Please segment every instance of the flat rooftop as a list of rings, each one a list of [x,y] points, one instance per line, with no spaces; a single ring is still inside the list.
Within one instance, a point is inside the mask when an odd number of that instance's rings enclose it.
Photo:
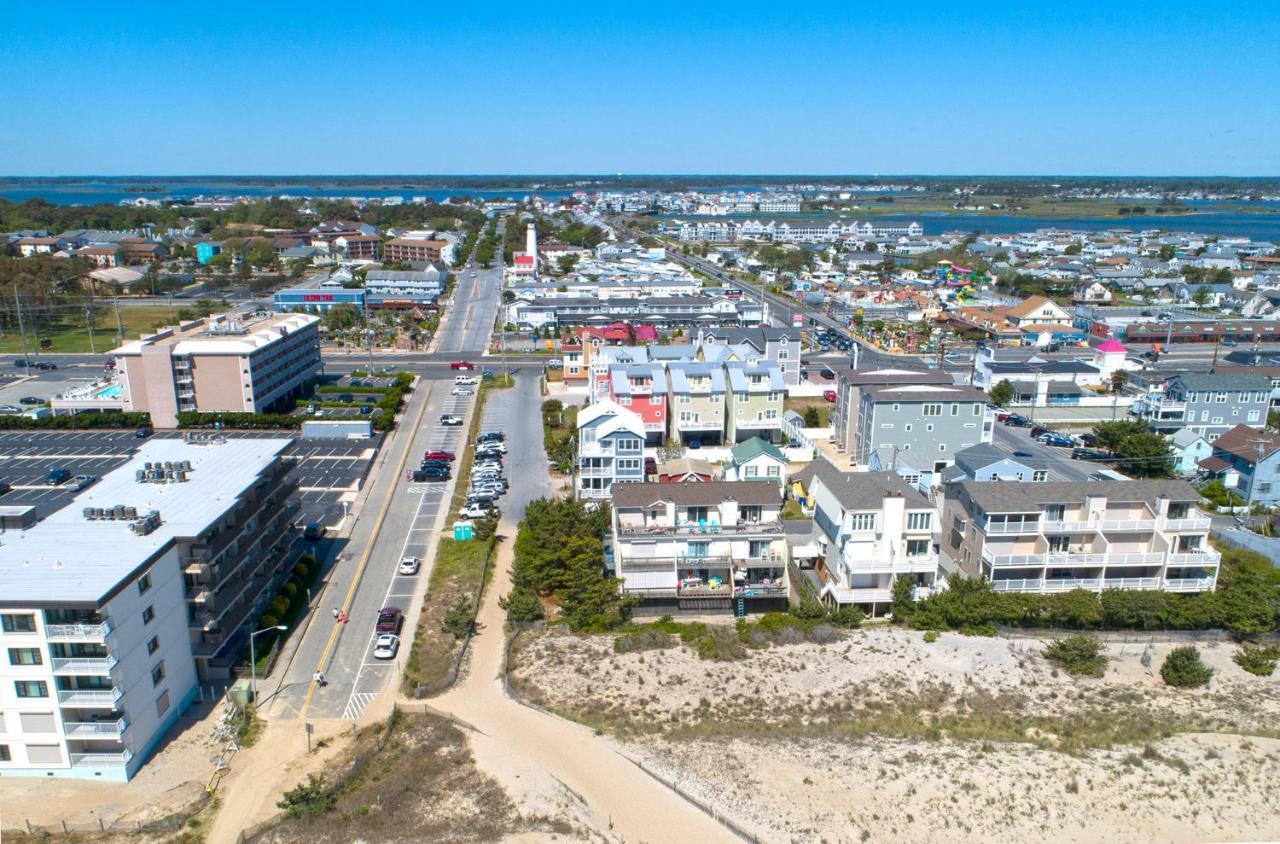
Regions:
[[[145,346],[172,346],[172,354],[246,354],[278,340],[290,333],[319,322],[315,315],[271,312],[264,315],[217,315],[180,323],[143,336],[138,340],[126,343],[110,352],[114,355],[140,355]]]
[[[239,498],[293,441],[287,437],[270,438],[233,438],[206,444],[185,442],[181,439],[156,438],[145,443],[132,458],[74,497],[73,501],[30,529],[0,533],[0,606],[100,605],[116,588],[177,538],[194,538],[235,505]],[[128,520],[88,520],[83,513],[84,507],[112,508],[118,505],[136,508],[139,518],[157,510],[161,524],[145,536],[134,533]],[[138,482],[136,474],[146,463],[191,461],[186,482]]]

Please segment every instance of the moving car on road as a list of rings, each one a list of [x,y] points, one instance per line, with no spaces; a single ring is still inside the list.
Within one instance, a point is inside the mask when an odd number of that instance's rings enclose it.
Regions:
[[[401,575],[414,575],[418,573],[420,566],[420,559],[413,556],[405,556],[400,562],[398,566],[398,573]]]
[[[456,387],[451,390],[451,396],[469,396],[473,395],[473,390],[465,387]]]
[[[378,637],[375,644],[373,654],[376,659],[393,659],[397,654],[400,642],[399,637],[394,634],[383,634]]]
[[[440,423],[445,426],[460,426],[464,424],[464,420],[460,417],[452,414],[442,414],[440,418]]]
[[[454,382],[456,386],[469,386],[476,385],[479,381],[473,376],[460,375],[455,377]]]
[[[23,405],[33,406],[36,405],[44,405],[47,401],[43,398],[32,396],[27,396],[19,399],[19,403]]]
[[[469,371],[474,369],[476,367],[472,362],[464,360],[451,362],[449,365],[452,370],[465,370]]]

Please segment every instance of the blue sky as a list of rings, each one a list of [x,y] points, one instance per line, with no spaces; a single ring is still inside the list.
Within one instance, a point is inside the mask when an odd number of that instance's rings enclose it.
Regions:
[[[0,126],[0,174],[699,173],[1175,174],[1280,175],[1280,52],[1275,49],[1280,3],[933,3],[716,2],[582,3],[211,3],[62,3],[55,13],[36,3],[8,9],[0,19],[0,78],[7,84]]]

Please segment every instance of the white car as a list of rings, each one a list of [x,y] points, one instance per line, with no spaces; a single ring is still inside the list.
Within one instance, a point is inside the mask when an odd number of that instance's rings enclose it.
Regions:
[[[454,381],[455,385],[462,386],[474,385],[478,384],[478,380],[476,377],[467,375],[457,375]]]
[[[451,414],[445,414],[440,417],[440,423],[445,426],[460,426],[464,424],[464,420],[459,416]]]
[[[412,556],[406,556],[400,562],[398,568],[398,573],[402,575],[414,575],[418,573],[420,566],[420,562],[419,558]]]
[[[493,509],[477,503],[464,506],[459,512],[459,515],[465,518],[482,518],[491,515]]]
[[[393,659],[396,655],[398,651],[400,640],[398,636],[394,634],[383,634],[378,636],[374,648],[373,654],[376,659]]]
[[[465,387],[456,387],[451,390],[451,396],[469,396],[473,395],[473,390]]]

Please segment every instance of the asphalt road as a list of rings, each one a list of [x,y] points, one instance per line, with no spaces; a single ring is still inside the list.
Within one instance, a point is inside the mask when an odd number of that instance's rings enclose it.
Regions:
[[[375,361],[420,373],[421,377],[402,415],[399,429],[384,446],[370,475],[366,496],[346,542],[333,542],[331,552],[338,555],[323,596],[292,656],[260,690],[273,696],[263,704],[268,717],[358,718],[366,705],[398,678],[399,660],[373,660],[374,625],[380,608],[393,605],[409,613],[428,582],[432,543],[447,519],[446,509],[456,482],[412,484],[405,477],[425,451],[440,449],[462,452],[466,427],[443,427],[438,420],[445,413],[469,416],[475,397],[451,395],[454,373],[446,363],[453,358],[477,359],[487,347],[500,296],[500,268],[461,278],[442,326],[438,353],[416,356],[420,362],[402,355],[375,355]],[[416,556],[424,560],[418,575],[397,575],[398,562],[405,556]],[[337,371],[368,365],[368,357],[352,354],[331,369]],[[346,610],[349,621],[340,625],[331,615],[334,608]],[[320,688],[311,681],[317,670],[325,672],[327,684]],[[406,639],[412,639],[412,613],[401,632]]]
[[[1101,464],[1071,459],[1071,449],[1051,447],[1030,438],[1030,428],[1019,428],[996,423],[994,430],[994,444],[1010,452],[1024,452],[1046,461],[1050,474],[1050,480],[1075,481],[1086,480],[1095,470],[1106,467]]]

